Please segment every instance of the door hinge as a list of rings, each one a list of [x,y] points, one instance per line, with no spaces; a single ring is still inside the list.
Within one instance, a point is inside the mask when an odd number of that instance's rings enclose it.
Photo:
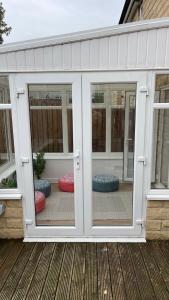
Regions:
[[[34,222],[30,219],[26,219],[25,221],[25,225],[32,225],[33,223]]]
[[[149,91],[147,87],[145,86],[141,86],[140,89],[141,94],[142,93],[146,93],[146,96],[149,96]]]
[[[140,225],[141,227],[145,227],[145,221],[141,219],[137,219],[139,220],[136,220],[136,225]]]
[[[145,167],[147,164],[147,160],[145,156],[139,156],[137,160],[138,162],[142,162]]]
[[[25,94],[25,90],[22,88],[18,88],[16,92],[16,96],[18,100],[19,98],[19,96]]]

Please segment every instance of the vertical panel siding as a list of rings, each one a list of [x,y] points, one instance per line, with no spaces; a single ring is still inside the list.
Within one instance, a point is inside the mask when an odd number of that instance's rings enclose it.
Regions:
[[[138,42],[137,39],[138,35],[137,32],[135,33],[131,33],[128,37],[128,43],[127,60],[127,65],[128,67],[132,67],[136,66],[137,60],[137,46]]]
[[[63,69],[67,70],[71,70],[72,68],[72,44],[66,44],[64,45],[63,46]]]
[[[90,69],[97,69],[95,68],[99,69],[99,65],[100,51],[100,39],[94,39],[90,41]]]
[[[125,68],[127,63],[127,56],[128,52],[127,54],[128,48],[128,35],[124,34],[126,35],[120,35],[119,38],[118,56],[118,68]]]
[[[72,46],[72,69],[80,69],[81,65],[81,46],[80,42],[76,42],[78,43],[73,43]]]
[[[44,67],[44,48],[38,48],[34,50],[34,55],[35,65],[35,69],[38,70],[42,70]]]
[[[34,50],[32,49],[28,50],[25,50],[25,56],[26,66],[26,70],[34,70],[35,66]]]
[[[7,53],[7,65],[8,69],[14,70],[18,68],[15,67],[17,66],[16,61],[16,52],[9,52],[11,53]]]
[[[111,36],[109,37],[88,40],[84,41],[65,44],[61,45],[51,46],[34,49],[10,52],[6,54],[0,54],[0,70],[12,71],[27,70],[25,71],[52,70],[98,70],[118,70],[146,68],[169,68],[169,28],[162,28],[160,29],[156,29],[150,30]]]
[[[25,52],[23,51],[17,51],[16,54],[16,59],[17,69],[20,70],[24,70],[26,65],[25,56]]]
[[[63,69],[63,48],[62,50],[63,46],[61,45],[57,45],[59,46],[54,46],[53,49],[53,69],[59,70]]]
[[[5,54],[1,54],[0,57],[0,70],[7,70],[8,69],[7,64],[7,55]]]
[[[81,68],[84,69],[89,69],[90,61],[90,41],[84,41],[82,42],[81,43]]]
[[[166,54],[164,51],[164,50],[166,46],[166,41],[167,33],[166,29],[162,29],[157,31],[157,41],[156,58],[156,66],[160,65],[162,68],[165,64],[165,53]],[[164,55],[162,55],[163,53]]]
[[[156,65],[156,56],[157,40],[157,30],[150,30],[152,31],[148,31],[147,49],[147,53],[146,62],[147,65],[152,67]]]
[[[101,39],[100,40],[100,53],[99,62],[100,60],[99,67],[101,69],[108,69],[109,63],[109,39],[107,38],[103,38]]]
[[[135,64],[139,67],[144,67],[145,65],[147,53],[147,43],[148,35],[147,31],[142,31],[144,32],[140,32],[138,33],[138,37],[137,54],[137,64]]]
[[[166,32],[166,39],[165,54],[165,67],[169,67],[169,29],[167,29]]]
[[[118,50],[119,42],[118,44],[119,38],[118,36],[114,36],[109,38],[109,69],[117,68],[118,64]]]
[[[53,65],[53,47],[45,47],[44,50],[44,54],[43,52],[44,58],[44,69],[52,69]]]

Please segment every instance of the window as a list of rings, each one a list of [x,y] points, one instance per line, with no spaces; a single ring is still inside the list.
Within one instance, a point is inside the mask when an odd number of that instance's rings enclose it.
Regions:
[[[152,178],[151,189],[169,189],[169,75],[156,75],[155,94],[154,108],[153,121],[153,151],[152,156],[153,160],[152,165]]]
[[[13,138],[12,121],[10,100],[9,87],[9,85],[8,78],[4,76],[0,76],[0,188],[3,189],[15,188],[17,187],[17,183],[15,165],[14,145]]]

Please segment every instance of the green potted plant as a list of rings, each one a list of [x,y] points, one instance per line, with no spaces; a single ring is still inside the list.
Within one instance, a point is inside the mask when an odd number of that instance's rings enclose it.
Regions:
[[[37,179],[41,179],[41,176],[45,168],[46,161],[45,161],[44,157],[44,153],[42,152],[38,152],[37,151],[36,156],[33,160],[33,166],[34,172],[37,178]]]
[[[35,191],[39,191],[42,192],[47,198],[50,195],[51,191],[51,184],[48,180],[44,179],[41,179],[41,176],[45,168],[45,166],[46,162],[44,158],[44,154],[43,152],[39,152],[35,154],[37,155],[36,156],[33,160],[33,164],[34,172],[35,174],[37,179],[34,180],[34,185]]]

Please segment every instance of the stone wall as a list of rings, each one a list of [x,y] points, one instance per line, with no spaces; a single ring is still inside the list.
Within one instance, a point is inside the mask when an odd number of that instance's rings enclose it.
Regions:
[[[0,216],[0,238],[23,238],[24,235],[23,230],[23,218],[22,201],[20,200],[0,200],[0,203],[4,203],[6,207],[5,213],[4,214]]]
[[[150,239],[150,240],[155,239],[161,239],[161,240],[165,239],[169,239],[169,201],[148,201],[147,214],[146,234],[146,238],[147,240]]]
[[[146,232],[146,240],[159,239],[169,239],[169,201],[148,201],[147,213]],[[4,214],[0,216],[0,238],[24,238],[23,225],[23,219],[22,200],[0,200],[0,203],[4,203],[6,205],[6,209]]]

